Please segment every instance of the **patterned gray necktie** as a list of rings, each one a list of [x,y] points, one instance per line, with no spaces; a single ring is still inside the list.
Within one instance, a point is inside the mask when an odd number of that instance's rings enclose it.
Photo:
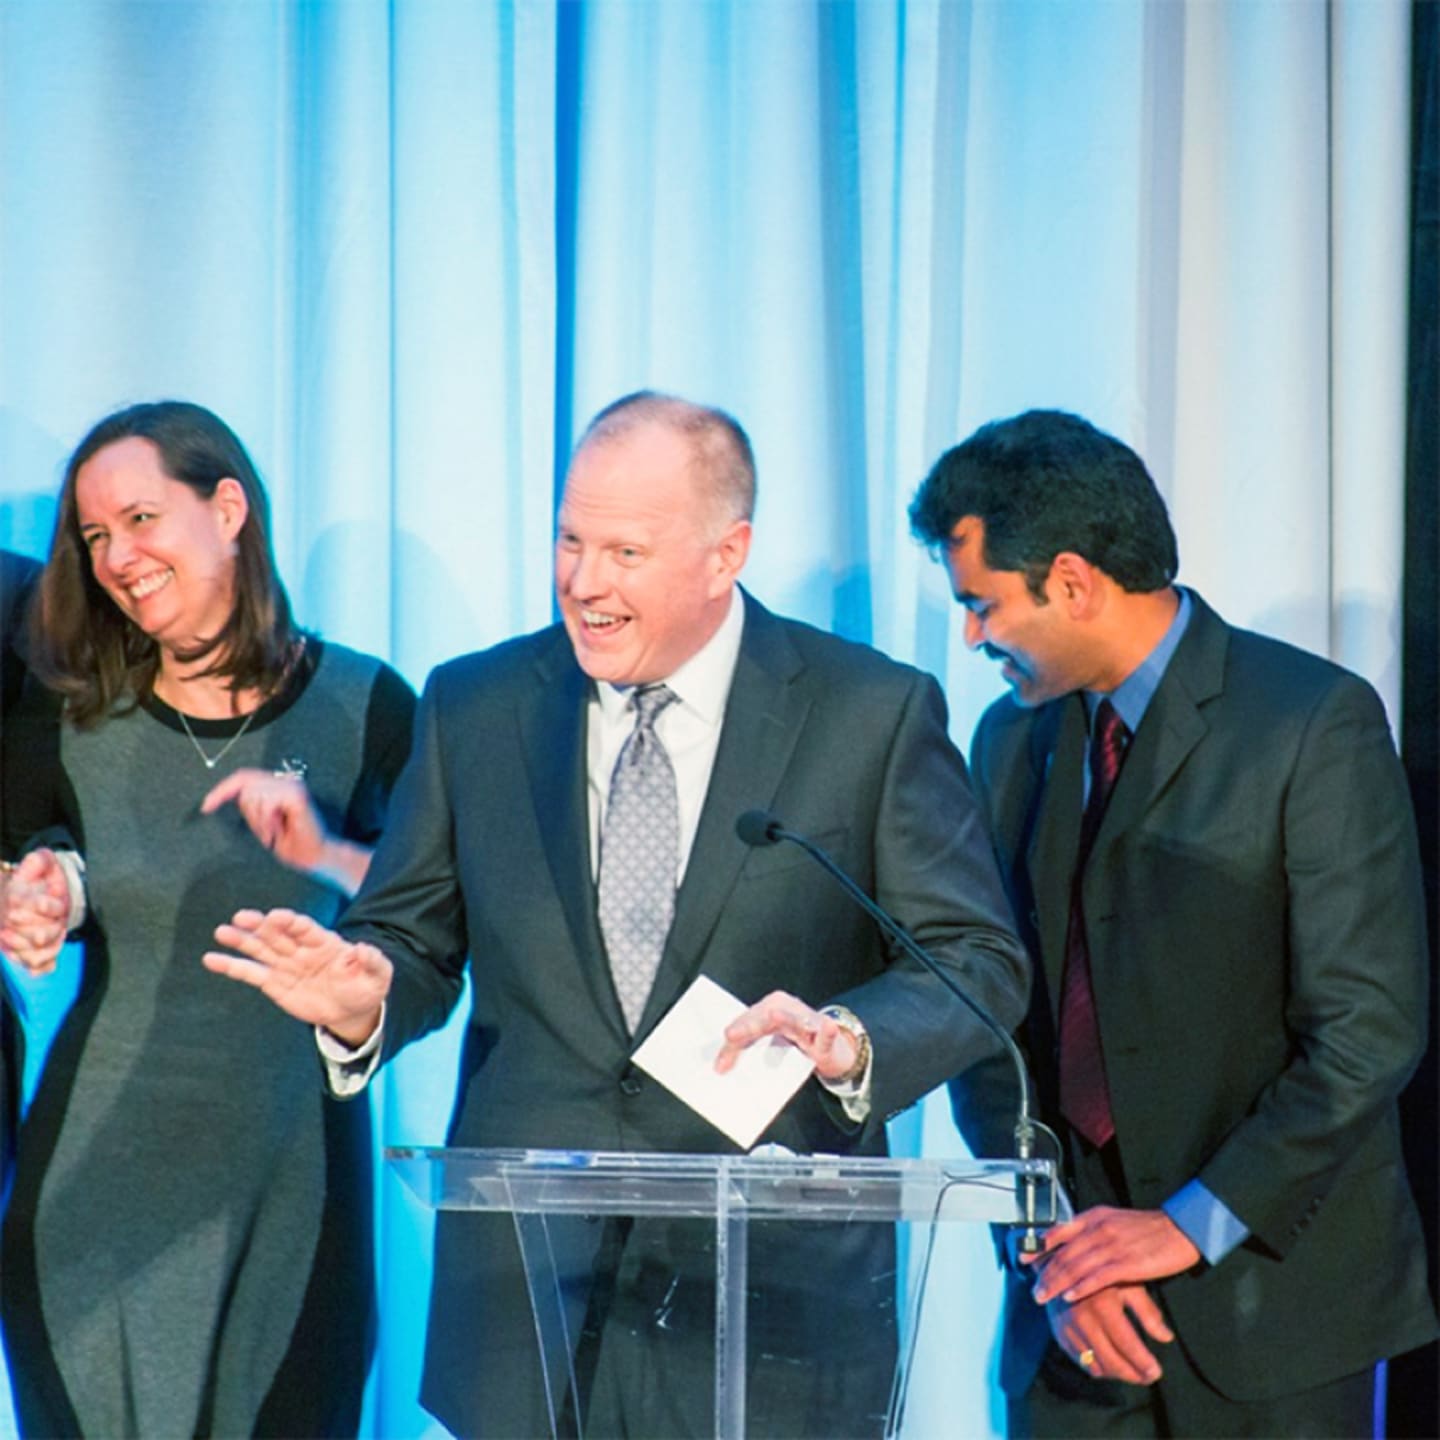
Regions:
[[[612,776],[602,834],[599,879],[599,919],[618,996],[631,1033],[637,1028],[652,986],[673,917],[678,866],[678,807],[675,777],[669,756],[653,728],[658,715],[678,697],[662,684],[635,689],[629,701],[637,720],[621,751]]]

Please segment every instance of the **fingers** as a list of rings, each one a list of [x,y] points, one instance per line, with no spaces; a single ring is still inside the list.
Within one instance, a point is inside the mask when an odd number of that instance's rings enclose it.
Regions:
[[[58,940],[48,941],[43,938],[30,938],[9,930],[0,930],[0,950],[30,975],[36,977],[48,975],[55,970],[60,951],[63,947],[63,933]]]
[[[304,944],[316,945],[329,937],[340,943],[338,937],[307,915],[283,907],[264,912],[253,909],[244,909],[236,912],[229,923],[217,926],[214,933],[217,943],[268,964],[273,964],[291,956]]]
[[[256,780],[264,777],[264,772],[251,768],[242,768],[232,773],[213,786],[202,800],[200,810],[202,814],[209,814],[236,799]]]
[[[1060,1297],[1072,1304],[1118,1284],[1132,1284],[1174,1275],[1195,1265],[1200,1253],[1164,1211],[1097,1207],[1046,1233],[1044,1253],[1037,1259],[1042,1269],[1033,1294],[1042,1305]]]
[[[725,1042],[716,1059],[715,1068],[720,1074],[732,1069],[743,1050],[766,1037],[782,1040],[801,1050],[824,1078],[834,1078],[847,1072],[854,1062],[855,1050],[853,1037],[833,1020],[786,992],[775,991],[737,1017],[725,1030]]]
[[[1034,1299],[1044,1305],[1059,1296],[1072,1304],[1110,1283],[1135,1278],[1111,1273],[1110,1256],[1102,1235],[1092,1226],[1080,1226],[1078,1222],[1071,1222],[1045,1234],[1045,1250],[1038,1256],[1024,1258],[1024,1263],[1037,1264],[1040,1272],[1035,1284]],[[1059,1231],[1068,1232],[1066,1236],[1057,1235]],[[1103,1276],[1105,1283],[1095,1284]]]
[[[1096,1369],[1100,1375],[1134,1385],[1151,1385],[1161,1379],[1162,1367],[1122,1310],[1113,1324],[1107,1325],[1096,1346],[1097,1360]]]
[[[211,972],[260,990],[276,1005],[299,1020],[324,1026],[349,1043],[359,1043],[374,1031],[394,970],[389,960],[375,946],[351,943],[303,914],[279,908],[271,912],[239,911],[228,924],[217,925],[214,938],[222,949],[207,951],[201,961]]]
[[[68,894],[59,897],[47,887],[27,883],[19,879],[17,872],[12,878],[6,890],[3,918],[5,925],[24,928],[37,923],[43,926],[62,925],[68,917]]]
[[[53,894],[66,894],[66,889],[63,869],[54,851],[43,847],[25,854],[14,868],[12,874],[15,882],[44,889]]]
[[[290,834],[304,825],[309,816],[308,802],[297,781],[287,780],[276,782],[248,793],[240,802],[241,812],[252,831],[265,847],[278,853],[283,849]]]
[[[224,952],[206,951],[201,958],[204,967],[214,973],[263,991],[272,973],[271,967],[262,962],[246,959]]]
[[[52,852],[43,849],[26,856],[19,865],[3,873],[3,885],[0,889],[0,949],[30,974],[38,976],[52,972],[67,933],[69,913],[69,897],[63,874]]]
[[[1169,1333],[1153,1300],[1139,1287],[1118,1287],[1073,1306],[1060,1302],[1048,1311],[1058,1344],[1091,1376],[1136,1385],[1154,1384],[1162,1374],[1161,1366],[1130,1318],[1129,1310],[1148,1308],[1168,1337]]]
[[[202,963],[213,972],[262,989],[270,987],[277,977],[293,968],[307,940],[312,948],[318,948],[327,935],[340,944],[340,940],[308,917],[289,910],[279,909],[264,913],[252,910],[238,911],[230,923],[216,926],[214,938],[228,953],[209,951],[202,956]]]
[[[0,931],[0,950],[30,975],[38,977],[50,974],[55,970],[60,951],[63,947],[63,936],[58,940],[48,940],[42,937],[31,938],[7,929]]]
[[[302,778],[293,774],[279,774],[251,768],[238,771],[213,786],[201,802],[201,813],[210,814],[233,802],[253,835],[285,864],[305,871],[317,864],[327,837]]]
[[[1042,1236],[1043,1250],[1038,1256],[1026,1257],[1027,1262],[1041,1260],[1052,1251],[1056,1250],[1065,1244],[1084,1235],[1095,1217],[1108,1207],[1096,1207],[1081,1213],[1069,1221],[1049,1227]]]
[[[1153,1338],[1164,1343],[1173,1342],[1174,1336],[1158,1304],[1144,1287],[1133,1286],[1123,1288],[1122,1297],[1127,1308],[1140,1322],[1145,1331]]]
[[[212,813],[224,805],[253,792],[304,790],[303,775],[297,772],[268,771],[252,767],[245,767],[233,772],[215,784],[202,800],[200,807],[201,813]]]
[[[287,909],[269,911],[243,910],[233,915],[230,923],[217,926],[213,934],[217,944],[235,955],[208,952],[201,959],[213,972],[265,989],[277,974],[293,968],[304,947],[322,948],[327,937],[340,946],[339,938],[307,916]]]
[[[777,1033],[787,1006],[798,1006],[802,1003],[784,992],[776,991],[750,1007],[727,1026],[724,1033],[724,1043],[716,1058],[715,1069],[718,1073],[725,1073],[732,1069],[741,1052],[765,1036]]]
[[[1080,1213],[1069,1221],[1049,1227],[1043,1234],[1043,1250],[1039,1255],[1025,1257],[1027,1263],[1045,1263],[1048,1270],[1048,1262],[1057,1257],[1057,1253],[1063,1250],[1068,1254],[1083,1254],[1089,1245],[1102,1235],[1113,1219],[1133,1213],[1109,1206],[1094,1206]]]

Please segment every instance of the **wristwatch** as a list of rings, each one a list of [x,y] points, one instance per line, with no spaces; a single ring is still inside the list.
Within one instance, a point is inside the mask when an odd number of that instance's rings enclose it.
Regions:
[[[860,1019],[846,1007],[838,1005],[830,1005],[822,1008],[820,1013],[833,1021],[850,1035],[855,1045],[856,1055],[850,1068],[833,1083],[846,1084],[858,1084],[864,1077],[871,1061],[872,1049],[868,1033]]]

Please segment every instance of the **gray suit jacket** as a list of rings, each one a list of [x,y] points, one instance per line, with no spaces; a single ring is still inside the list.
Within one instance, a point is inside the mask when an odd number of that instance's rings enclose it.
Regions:
[[[344,932],[379,945],[397,966],[386,1029],[386,1055],[443,1021],[455,1002],[468,964],[474,994],[449,1139],[454,1145],[566,1147],[634,1151],[731,1151],[730,1141],[630,1064],[631,1050],[701,972],[750,1003],[780,986],[816,1005],[839,1000],[860,1015],[874,1042],[873,1115],[857,1127],[816,1083],[808,1083],[763,1136],[799,1151],[883,1154],[884,1120],[992,1049],[989,1033],[929,975],[888,950],[868,918],[796,847],[750,850],[734,834],[741,813],[763,807],[825,846],[1004,1025],[1019,1022],[1029,974],[960,757],[946,737],[944,701],[933,679],[864,648],[771,615],[747,596],[746,623],[715,766],[658,976],[636,1038],[627,1035],[599,931],[587,835],[585,714],[590,688],[559,626],[438,668],[422,699],[414,755],[392,801],[391,821]],[[474,1224],[441,1223],[424,1400],[462,1433],[517,1433],[536,1420],[515,1393],[534,1385],[524,1293],[516,1288],[513,1238]],[[779,1263],[820,1298],[858,1288],[845,1254],[792,1246]],[[684,1268],[660,1235],[637,1244],[649,1269]],[[460,1337],[461,1315],[477,1319],[479,1335]]]
[[[1132,743],[1085,872],[1083,893],[1097,1008],[1128,1199],[1137,1208],[1155,1208],[1196,1175],[1252,1232],[1221,1264],[1156,1285],[1181,1343],[1214,1387],[1235,1400],[1274,1398],[1346,1375],[1430,1339],[1436,1327],[1425,1283],[1424,1245],[1401,1160],[1395,1101],[1425,1048],[1426,974],[1423,906],[1411,805],[1380,702],[1365,682],[1316,656],[1225,624],[1195,595],[1192,620]],[[1025,1034],[1046,1119],[1058,1126],[1055,1022],[1079,819],[1085,737],[1083,701],[1075,694],[1030,712],[1002,699],[981,718],[972,753],[976,789],[991,822],[1003,875],[1038,968]],[[1009,1391],[1025,1388],[1049,1334],[1042,1314],[1019,1283],[1012,1286],[1003,1374]],[[982,1147],[1004,1123],[1003,1075],[988,1083],[983,1068],[951,1091],[961,1131]]]

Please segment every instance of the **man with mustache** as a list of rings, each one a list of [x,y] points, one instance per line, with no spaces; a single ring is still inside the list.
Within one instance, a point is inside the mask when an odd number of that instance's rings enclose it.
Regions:
[[[1376,1363],[1435,1335],[1422,1239],[1400,1152],[1395,1101],[1424,1050],[1426,973],[1422,899],[1412,808],[1378,697],[1363,680],[1314,655],[1226,624],[1195,591],[1176,586],[1177,547],[1164,504],[1141,460],[1128,447],[1069,413],[1035,411],[987,425],[939,458],[911,504],[912,529],[945,563],[970,644],[998,662],[1012,692],[984,713],[972,747],[972,774],[1037,977],[1023,1037],[1046,1118],[1059,1134],[1077,1219],[1048,1233],[1044,1256],[1010,1275],[1002,1373],[1014,1436],[1367,1436],[1372,1434]],[[1003,1072],[987,1063],[951,1087],[957,1122],[979,1154],[1000,1134],[1008,1114]]]

